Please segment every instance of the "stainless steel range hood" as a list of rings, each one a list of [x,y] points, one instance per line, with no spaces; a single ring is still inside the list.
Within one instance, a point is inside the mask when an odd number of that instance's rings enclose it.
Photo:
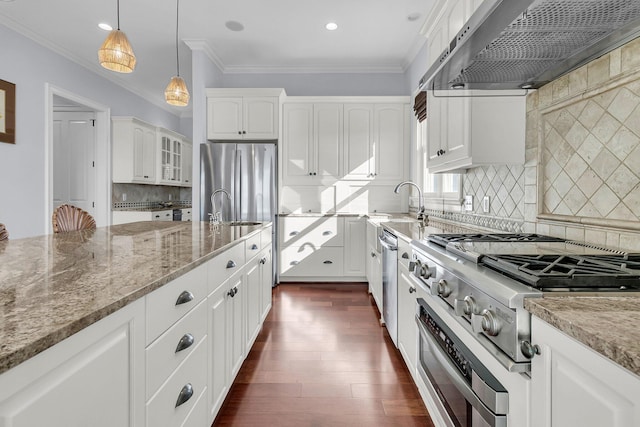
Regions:
[[[420,87],[427,89],[502,89],[537,88],[627,42],[640,35],[640,0],[485,0],[420,81]]]

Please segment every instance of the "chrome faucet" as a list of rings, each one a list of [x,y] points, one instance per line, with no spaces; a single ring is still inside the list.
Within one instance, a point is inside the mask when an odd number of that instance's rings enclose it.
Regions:
[[[417,219],[424,224],[425,220],[427,219],[427,215],[425,214],[425,210],[423,197],[422,192],[419,186],[415,183],[411,181],[403,181],[397,185],[394,189],[394,193],[399,194],[400,188],[405,185],[412,185],[417,189],[418,193],[418,198],[419,205],[417,215]]]
[[[218,223],[222,222],[222,214],[221,210],[216,210],[215,197],[217,193],[224,193],[229,201],[231,197],[228,191],[224,189],[216,189],[212,194],[210,198],[212,207],[213,213],[209,213],[210,222],[214,223]]]

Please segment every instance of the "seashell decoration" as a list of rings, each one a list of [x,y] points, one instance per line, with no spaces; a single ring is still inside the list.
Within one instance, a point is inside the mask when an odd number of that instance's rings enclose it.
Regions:
[[[89,213],[77,207],[71,205],[63,204],[54,210],[52,221],[54,233],[81,230],[91,230],[96,228],[95,220]]]
[[[0,241],[7,240],[8,240],[9,235],[4,224],[0,223]]]

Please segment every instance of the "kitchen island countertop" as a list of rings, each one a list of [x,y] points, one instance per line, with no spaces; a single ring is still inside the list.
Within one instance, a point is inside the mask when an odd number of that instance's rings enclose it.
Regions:
[[[123,224],[91,230],[69,232],[0,242],[0,373],[13,367],[211,259],[228,247],[249,237],[270,223],[254,226],[211,226],[206,222],[149,222]]]
[[[629,296],[619,294],[615,296],[546,296],[536,299],[525,299],[524,307],[534,315],[568,335],[639,376],[640,374],[640,296],[635,295]]]

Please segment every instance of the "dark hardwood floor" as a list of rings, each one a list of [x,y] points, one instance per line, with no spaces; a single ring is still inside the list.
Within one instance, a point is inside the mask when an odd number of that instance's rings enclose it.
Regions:
[[[379,325],[379,314],[365,284],[340,284],[282,284],[273,290],[273,306],[260,334],[243,365],[213,425],[218,426],[314,426],[434,426],[398,350],[394,346],[385,328]]]

